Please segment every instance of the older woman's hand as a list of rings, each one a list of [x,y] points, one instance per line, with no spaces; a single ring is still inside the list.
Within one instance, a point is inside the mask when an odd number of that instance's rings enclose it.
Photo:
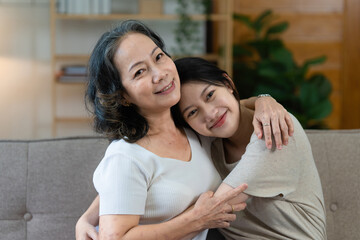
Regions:
[[[200,225],[200,230],[212,228],[222,228],[229,227],[231,222],[235,220],[237,216],[233,213],[237,211],[242,211],[246,206],[246,202],[236,201],[230,204],[229,202],[241,194],[247,189],[247,184],[243,184],[235,188],[229,190],[215,196],[213,192],[208,192],[201,194],[199,198],[191,210],[195,219],[195,222]]]
[[[275,99],[269,96],[265,97],[260,97],[256,99],[255,104],[255,110],[253,122],[254,130],[256,135],[261,139],[264,135],[267,148],[271,150],[272,144],[272,138],[271,136],[273,133],[277,149],[281,149],[283,144],[287,145],[289,137],[293,135],[294,129],[293,122],[289,114],[285,108],[281,104],[277,103]]]

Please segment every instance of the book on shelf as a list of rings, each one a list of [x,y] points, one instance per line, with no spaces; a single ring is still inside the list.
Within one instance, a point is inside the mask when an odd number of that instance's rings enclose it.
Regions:
[[[67,65],[69,66],[64,66],[62,67],[60,72],[64,75],[87,75],[87,67],[84,65]]]
[[[92,14],[111,14],[112,2],[111,0],[58,0],[56,1],[57,11],[58,13],[65,14],[85,15]]]
[[[57,76],[57,82],[68,83],[83,83],[87,82],[88,76],[86,75],[61,75]]]
[[[57,81],[61,82],[65,82],[69,83],[74,82],[72,83],[86,82],[87,80],[87,67],[84,65],[70,65],[66,66],[63,66],[57,74],[56,77]]]
[[[67,13],[67,0],[57,0],[56,4],[57,12],[60,13]]]

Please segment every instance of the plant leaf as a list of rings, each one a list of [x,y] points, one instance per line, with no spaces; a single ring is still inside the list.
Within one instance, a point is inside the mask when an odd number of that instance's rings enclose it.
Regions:
[[[326,60],[326,56],[320,56],[322,57],[313,58],[315,59],[310,59],[304,62],[304,64],[300,67],[299,72],[299,74],[303,77],[301,78],[305,78],[306,74],[309,69],[310,66],[313,65],[319,64],[325,62]]]
[[[320,120],[328,116],[332,111],[332,106],[331,102],[327,99],[325,99],[325,100],[315,105],[311,106],[309,106],[307,113],[310,118],[316,120]]]
[[[248,57],[252,56],[252,52],[244,47],[244,46],[238,44],[234,44],[233,47],[233,54],[234,58],[239,57],[247,56]]]
[[[237,21],[241,22],[248,26],[249,28],[254,29],[253,23],[252,22],[249,16],[241,14],[234,13],[233,15],[233,19]]]
[[[315,57],[317,58],[310,59],[304,62],[306,63],[303,63],[310,66],[311,65],[315,65],[320,64],[325,62],[327,58],[326,56],[321,56],[319,57]]]
[[[302,108],[306,111],[310,106],[315,105],[318,103],[319,99],[319,95],[317,89],[315,85],[308,82],[303,82],[300,87],[299,94],[299,96]]]
[[[270,53],[271,58],[285,66],[287,72],[294,68],[295,65],[294,62],[292,54],[290,51],[283,47],[275,50]]]
[[[266,10],[262,13],[255,19],[253,23],[253,27],[257,33],[259,33],[265,24],[265,22],[269,16],[270,17],[273,13],[272,10],[268,9],[269,10]]]
[[[259,62],[258,67],[258,72],[259,76],[267,78],[273,78],[275,79],[279,77],[280,73],[274,63],[268,60],[264,60],[264,61]]]
[[[308,82],[314,85],[317,90],[319,94],[319,99],[322,100],[327,99],[331,93],[332,89],[332,87],[330,81],[322,74],[316,74],[312,76],[311,76]]]
[[[266,38],[273,34],[276,34],[284,32],[288,27],[289,26],[288,22],[281,22],[268,28],[268,30],[266,32],[265,36]]]

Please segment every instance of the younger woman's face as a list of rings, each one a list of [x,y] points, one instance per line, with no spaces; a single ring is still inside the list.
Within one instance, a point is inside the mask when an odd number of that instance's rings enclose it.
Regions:
[[[180,110],[186,122],[197,132],[202,135],[224,138],[229,138],[235,133],[238,128],[240,118],[239,103],[233,95],[233,91],[230,87],[213,85],[201,82],[190,82],[182,85],[181,90],[181,98],[179,104]]]
[[[123,86],[127,90],[123,97],[129,102],[137,106],[140,112],[144,117],[167,111],[180,100],[180,83],[178,74],[173,60],[169,57],[148,37],[142,34],[136,33],[130,33],[123,38],[115,54],[114,59],[115,64],[121,76]]]

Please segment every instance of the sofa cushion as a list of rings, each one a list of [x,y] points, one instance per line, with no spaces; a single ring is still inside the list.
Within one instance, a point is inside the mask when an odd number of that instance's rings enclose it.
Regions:
[[[1,157],[0,166],[0,239],[25,239],[26,233],[25,224],[23,218],[26,208],[27,165],[27,142],[9,141],[0,145],[0,159]]]
[[[327,229],[328,239],[360,239],[360,185],[360,130],[306,130],[311,144],[314,157],[321,178],[324,194],[327,219]]]
[[[15,220],[22,219],[24,213],[26,209],[25,207],[26,199],[27,171],[27,160],[28,152],[27,143],[23,142],[18,143],[14,142],[9,142],[5,144],[0,144],[1,161],[0,162],[0,192],[4,194],[0,194],[0,219]]]
[[[107,140],[103,138],[84,137],[82,138],[71,138],[31,141],[0,141],[0,225],[0,239],[9,240],[39,240],[46,239],[59,240],[75,238],[75,225],[77,220],[90,204],[96,195],[92,182],[93,173],[104,153],[108,144]]]

